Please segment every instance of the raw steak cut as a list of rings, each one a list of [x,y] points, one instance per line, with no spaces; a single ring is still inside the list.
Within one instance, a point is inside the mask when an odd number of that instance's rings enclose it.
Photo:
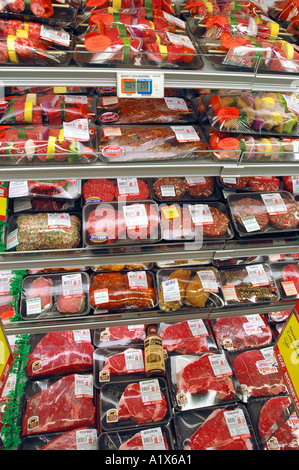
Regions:
[[[139,433],[137,433],[131,438],[126,441],[120,446],[118,450],[144,450],[142,439],[140,431]],[[168,450],[169,448],[167,441],[165,437],[163,437],[164,442],[165,450]]]
[[[61,435],[53,439],[49,442],[40,448],[38,449],[41,450],[78,450],[77,447],[77,431],[89,429],[87,428],[79,428],[64,433]]]
[[[59,294],[56,305],[58,311],[62,313],[81,313],[84,311],[85,305],[85,295],[72,297],[60,295]]]
[[[95,413],[95,407],[92,398],[80,397],[75,397],[75,374],[63,377],[56,382],[27,400],[26,407],[22,422],[22,436],[40,433],[64,431],[80,427],[94,427]]]
[[[191,395],[200,393],[201,394],[206,394],[211,391],[216,393],[215,398],[221,400],[226,400],[231,398],[236,394],[232,380],[229,376],[221,377],[216,377],[210,362],[209,356],[213,356],[213,353],[207,353],[192,361],[181,371],[177,375],[177,392],[189,392]]]
[[[82,342],[76,342],[74,332],[70,331],[54,332],[47,333],[37,344],[31,353],[29,354],[26,372],[28,377],[33,377],[59,375],[70,373],[87,371],[92,369],[93,363],[93,353],[94,349],[90,341]]]
[[[101,337],[107,334],[107,341],[114,341],[123,344],[138,343],[144,340],[145,336],[145,330],[143,326],[130,327],[128,326],[120,326],[118,327],[108,327],[101,333]]]
[[[256,397],[271,395],[278,395],[279,393],[283,393],[287,391],[284,382],[283,376],[276,364],[273,364],[274,361],[265,360],[264,356],[260,350],[249,350],[237,355],[233,361],[233,367],[238,379],[244,394],[249,396]]]
[[[268,437],[269,429],[276,423],[284,409],[285,409],[291,404],[291,400],[286,395],[281,397],[277,397],[271,398],[265,403],[260,412],[258,424],[259,433],[261,438]],[[278,446],[279,450],[299,450],[299,444],[298,425],[292,424],[292,418],[291,418],[286,422],[276,431],[274,435],[268,443],[267,447],[269,448]],[[296,420],[298,423],[298,418]]]
[[[187,321],[182,322],[167,326],[159,333],[163,341],[163,347],[169,352],[174,351],[181,354],[194,354],[209,351],[208,345],[206,337],[199,337],[197,338],[193,336]]]
[[[193,435],[191,436],[190,441],[184,449],[185,450],[253,450],[253,447],[249,437],[247,436],[234,439],[230,433],[225,417],[225,409],[215,409]]]
[[[109,357],[106,362],[102,368],[102,370],[109,371],[110,375],[119,375],[126,374],[128,373],[125,356],[125,353],[130,351],[133,352],[134,350],[133,348],[129,348],[125,351],[127,352],[122,352]],[[145,371],[144,367],[142,370],[138,370],[138,372],[143,372]],[[142,351],[143,356],[144,358],[144,355]]]
[[[53,284],[51,278],[46,278],[41,276],[35,279],[32,283],[26,294],[26,299],[35,298],[41,298],[41,306],[43,312],[49,310],[52,306],[52,290]]]
[[[219,344],[229,351],[236,350],[266,345],[272,341],[272,333],[270,328],[263,316],[259,315],[255,316],[239,316],[218,318],[213,327],[214,333]]]
[[[137,422],[139,424],[162,421],[167,413],[167,402],[163,394],[161,392],[161,402],[152,403],[147,405],[143,403],[140,385],[139,383],[133,383],[128,385],[122,395],[117,407],[118,415],[118,420],[123,419],[125,420],[130,419]]]

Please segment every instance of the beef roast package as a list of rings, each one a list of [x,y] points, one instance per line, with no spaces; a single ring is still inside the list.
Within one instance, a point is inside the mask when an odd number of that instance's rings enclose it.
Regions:
[[[105,432],[100,435],[99,442],[99,450],[117,450],[119,451],[126,450],[132,451],[139,450],[157,451],[160,450],[174,450],[173,436],[169,426],[163,425],[155,427],[149,427],[151,428],[142,427],[137,430],[130,429],[117,432]]]
[[[24,320],[57,318],[65,318],[69,316],[87,315],[90,311],[89,296],[89,275],[85,272],[40,275],[28,276],[24,277],[22,285],[23,292],[21,296],[20,315]]]
[[[63,450],[83,450],[87,451],[99,449],[99,440],[98,431],[93,428],[80,428],[60,433],[48,433],[21,438],[18,450],[54,450],[58,451]]]
[[[277,285],[279,289],[280,297],[283,300],[291,300],[299,298],[299,267],[298,263],[288,263],[281,262],[277,263],[271,263],[270,266]]]
[[[101,328],[93,330],[93,343],[96,348],[117,347],[122,346],[120,347],[136,345],[143,345],[145,337],[145,330],[146,326],[142,324],[137,324],[135,325],[127,325]]]
[[[212,201],[219,200],[221,196],[214,178],[209,176],[191,176],[189,177],[160,177],[151,180],[151,186],[153,193],[153,197],[157,202],[167,201],[165,202],[176,201],[180,202],[189,201]]]
[[[117,178],[107,179],[103,178],[84,180],[82,186],[82,194],[85,204],[90,203],[110,202],[117,201],[143,201],[152,199],[152,191],[149,183],[147,179],[126,177],[122,178]]]
[[[101,389],[100,400],[101,430],[105,431],[110,431],[140,427],[141,425],[152,426],[164,425],[168,423],[172,416],[172,412],[168,392],[167,381],[161,378],[149,378],[151,379],[135,380],[112,383],[105,383]]]
[[[181,411],[218,405],[224,403],[228,403],[240,401],[240,386],[233,371],[228,357],[224,351],[216,351],[214,352],[204,353],[197,355],[180,355],[172,356],[166,360],[167,379],[169,384],[171,400],[175,409]]]
[[[243,405],[237,404],[231,404],[197,410],[190,410],[180,412],[174,415],[174,422],[177,440],[177,446],[179,450],[258,450],[255,436],[250,418],[246,409]]]

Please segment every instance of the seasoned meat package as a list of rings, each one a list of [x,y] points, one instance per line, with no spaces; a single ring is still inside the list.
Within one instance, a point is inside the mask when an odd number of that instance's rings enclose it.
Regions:
[[[137,201],[150,199],[150,188],[147,180],[138,178],[124,177],[126,178],[107,179],[103,178],[95,179],[90,179],[83,182],[82,190],[82,194],[85,203],[100,202],[125,201]]]
[[[207,176],[195,176],[193,177],[160,177],[152,181],[153,197],[158,201],[173,201],[204,200],[216,200],[220,197],[213,177]]]
[[[219,184],[223,189],[241,191],[256,191],[254,192],[260,191],[264,192],[271,191],[276,191],[281,189],[281,182],[279,178],[275,176],[271,177],[254,176],[252,177],[236,177],[238,178],[230,177],[219,177]]]
[[[208,147],[198,126],[194,125],[186,126],[180,125],[172,126],[166,125],[162,126],[156,125],[139,126],[135,125],[123,125],[121,126],[103,126],[99,128],[99,158],[110,163],[124,161],[137,161],[160,160],[187,158],[199,158],[206,159],[209,155]]]
[[[107,8],[115,6],[112,0],[106,0],[102,1],[90,2],[87,0],[83,0],[81,4],[80,11],[85,11],[97,9],[99,7],[103,8]],[[174,14],[175,10],[173,5],[170,0],[151,0],[150,8],[156,10],[162,10],[170,14]],[[125,9],[134,7],[137,8],[147,8],[148,6],[145,0],[134,0],[134,2],[131,0],[120,0],[116,8]],[[93,5],[93,3],[97,3],[97,5]]]

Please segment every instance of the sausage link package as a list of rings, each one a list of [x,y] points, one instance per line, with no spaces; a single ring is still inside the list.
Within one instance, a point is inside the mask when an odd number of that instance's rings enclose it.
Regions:
[[[157,296],[154,275],[149,271],[130,271],[128,272],[107,272],[95,273],[91,275],[89,292],[90,296],[90,304],[95,309],[94,313],[100,313],[123,311],[135,311],[150,310],[157,306]]]
[[[240,387],[233,372],[228,356],[223,352],[217,352],[203,353],[199,355],[181,355],[173,356],[166,360],[167,379],[169,384],[172,403],[175,409],[179,411],[202,408],[240,401]]]
[[[274,277],[279,289],[280,297],[283,300],[291,300],[299,298],[299,268],[298,263],[287,263],[282,262],[278,263],[271,263],[270,266]]]
[[[9,184],[9,198],[16,199],[23,197],[28,197],[32,198],[37,197],[41,199],[45,198],[58,199],[66,199],[71,200],[78,199],[81,195],[81,180],[70,180],[38,180],[11,182]]]
[[[84,180],[82,187],[82,195],[85,203],[94,203],[120,201],[133,201],[152,200],[152,193],[150,185],[147,179],[130,177],[123,177],[125,178],[120,178],[104,179],[106,178]]]
[[[162,378],[152,378],[150,379],[134,380],[103,384],[99,399],[100,403],[101,429],[107,432],[125,429],[135,429],[141,426],[153,426],[166,425],[172,417],[172,410],[170,402],[166,380]]]
[[[245,92],[238,95],[206,95],[202,97],[203,103],[211,125],[217,130],[225,132],[251,134],[277,135],[284,136],[298,136],[298,116],[293,112],[288,109],[287,103],[283,95],[279,93],[265,92],[250,93]]]
[[[68,450],[83,450],[87,451],[94,450],[99,450],[99,438],[98,431],[94,428],[79,428],[61,433],[51,433],[29,436],[22,438],[19,445],[18,450],[48,450],[58,451],[67,449]]]
[[[255,436],[251,421],[247,410],[243,405],[236,403],[237,404],[224,405],[197,410],[190,410],[179,412],[174,415],[174,423],[176,435],[178,440],[177,445],[178,450],[184,450],[188,451],[193,450],[258,450]]]
[[[126,430],[110,432],[105,432],[100,435],[99,442],[99,450],[115,450],[122,451],[127,450],[131,451],[142,450],[154,451],[159,450],[174,450],[174,445],[172,432],[169,426],[165,425],[157,425],[157,427],[148,428],[144,427],[141,427],[137,430],[130,429]]]
[[[117,347],[125,347],[135,345],[142,346],[145,338],[145,325],[141,324],[134,325],[128,325],[111,327],[101,328],[93,330],[93,343],[96,348]]]
[[[250,177],[236,177],[238,178],[230,177],[219,177],[217,183],[222,189],[226,189],[230,191],[242,192],[249,191],[260,191],[264,192],[273,191],[279,191],[282,187],[282,183],[278,177],[274,176],[270,177],[256,176]]]
[[[213,201],[221,199],[220,193],[213,177],[207,176],[192,176],[190,177],[161,177],[151,180],[151,186],[153,193],[153,198],[158,201],[195,201],[193,200],[202,201]]]
[[[181,309],[194,308],[204,308],[206,309],[214,307],[218,308],[224,305],[221,291],[219,278],[217,269],[213,267],[203,268],[199,267],[195,270],[194,267],[189,269],[185,268],[176,269],[162,269],[157,272],[157,281],[159,292],[159,306],[162,311],[176,311]]]
[[[38,320],[53,318],[57,319],[72,316],[86,315],[90,312],[89,297],[89,277],[87,273],[83,272],[79,273],[54,274],[27,276],[23,279],[22,288],[23,292],[21,297],[20,312],[21,317],[25,320],[40,319]]]
[[[111,163],[159,160],[169,160],[187,158],[194,158],[205,159],[209,156],[210,152],[204,137],[198,125],[177,125],[173,126],[167,125],[149,125],[145,126],[139,125],[123,125],[119,126],[111,125],[109,126],[101,126],[99,129],[99,139],[98,141],[99,159]]]

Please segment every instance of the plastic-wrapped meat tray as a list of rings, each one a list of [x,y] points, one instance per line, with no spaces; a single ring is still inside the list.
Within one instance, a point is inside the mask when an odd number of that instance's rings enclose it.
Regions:
[[[32,198],[37,197],[41,199],[46,198],[58,199],[73,200],[78,199],[81,195],[81,180],[58,180],[52,181],[32,180],[26,181],[20,183],[22,183],[21,187],[24,188],[24,192],[28,192],[28,197]],[[16,198],[23,197],[23,194],[20,195],[18,189],[19,185],[13,182],[9,182],[9,198],[15,199]],[[21,193],[23,190],[21,188]]]
[[[221,197],[219,190],[214,177],[206,176],[193,176],[189,177],[162,177],[150,180],[153,197],[157,202],[168,201],[175,201],[179,202],[190,201],[218,201]]]
[[[74,451],[79,450],[99,450],[99,442],[98,431],[93,428],[80,428],[60,433],[48,433],[21,438],[18,450],[24,451],[25,450],[53,450],[60,451],[65,449]]]
[[[99,442],[99,450],[116,450],[120,451],[127,450],[131,451],[142,450],[154,451],[163,450],[174,450],[174,441],[170,427],[166,425],[158,425],[157,428],[149,428],[141,427],[137,430],[125,430],[117,432],[116,431],[110,432],[105,432],[100,435]]]
[[[280,295],[281,300],[291,300],[299,298],[299,270],[298,263],[289,263],[281,262],[279,263],[271,263],[270,266],[277,285],[279,289]]]
[[[94,203],[120,201],[139,201],[152,200],[153,196],[151,186],[147,179],[139,178],[123,177],[125,178],[112,178],[110,179],[100,178],[84,180],[82,184],[82,194],[85,204]]]
[[[263,192],[270,191],[275,191],[283,189],[281,180],[275,176],[271,177],[255,176],[250,177],[218,177],[217,182],[218,186],[226,190],[240,192],[246,192],[259,191]]]
[[[143,344],[145,337],[145,325],[139,324],[134,325],[126,325],[118,327],[111,327],[101,328],[93,330],[93,344],[97,347],[105,348],[106,347],[125,347],[133,345],[138,345],[139,347]]]

